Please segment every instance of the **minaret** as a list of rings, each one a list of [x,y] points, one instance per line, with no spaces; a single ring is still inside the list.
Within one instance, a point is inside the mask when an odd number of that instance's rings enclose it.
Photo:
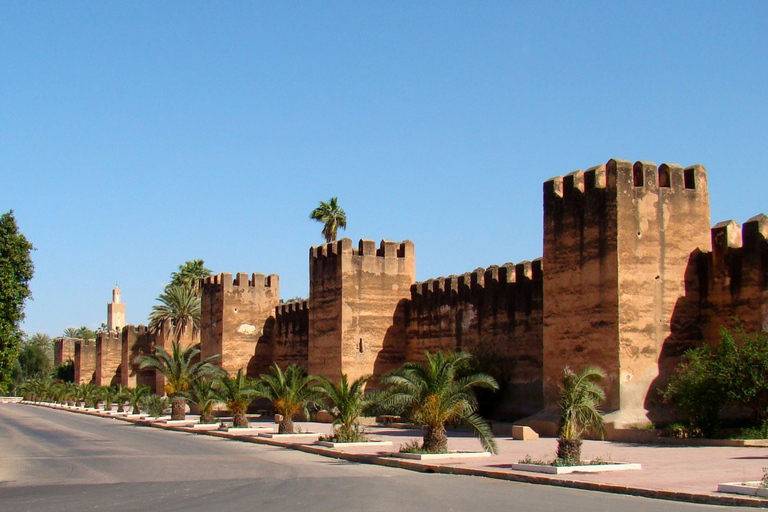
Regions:
[[[108,304],[107,326],[110,331],[115,329],[124,327],[126,324],[126,315],[125,311],[126,309],[125,304],[120,302],[120,289],[116,285],[112,292],[113,296],[112,302]]]

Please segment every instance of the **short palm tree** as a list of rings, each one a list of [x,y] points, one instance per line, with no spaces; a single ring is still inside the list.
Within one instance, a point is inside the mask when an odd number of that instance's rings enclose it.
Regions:
[[[293,418],[300,413],[304,413],[305,417],[309,417],[307,404],[315,398],[316,394],[311,386],[312,382],[316,380],[315,376],[307,374],[304,367],[293,365],[287,367],[284,373],[276,363],[271,366],[271,375],[261,374],[258,395],[271,401],[276,413],[282,416],[278,426],[278,433],[294,433],[294,427]]]
[[[201,352],[198,344],[183,349],[178,342],[174,340],[170,354],[162,347],[156,347],[154,354],[149,356],[140,356],[135,359],[141,370],[151,369],[156,370],[166,378],[165,392],[172,401],[172,420],[183,420],[185,416],[186,399],[182,393],[188,390],[195,379],[219,375],[222,371],[212,364],[212,360],[220,356],[216,355],[201,361],[193,362]]]
[[[214,380],[203,378],[199,378],[192,381],[189,389],[184,392],[184,396],[198,407],[200,411],[200,418],[199,423],[204,424],[210,424],[216,422],[212,412],[214,406],[219,400],[218,396],[214,387]]]
[[[139,385],[128,389],[128,395],[127,400],[132,407],[132,414],[140,414],[140,404],[143,398],[151,393],[149,386],[143,385]]]
[[[246,414],[248,408],[250,404],[258,395],[257,385],[246,377],[241,368],[235,377],[226,376],[220,379],[216,388],[216,394],[219,399],[225,403],[228,409],[233,414],[233,427],[247,427],[249,425]]]
[[[98,397],[98,390],[96,386],[91,383],[86,384],[81,384],[79,391],[79,399],[83,402],[85,407],[91,408],[95,408]]]
[[[103,408],[106,412],[112,410],[112,406],[113,402],[117,399],[117,390],[110,386],[100,386],[97,391],[97,394],[100,399],[103,400]]]
[[[428,453],[444,453],[448,451],[445,423],[460,423],[469,426],[475,433],[485,449],[494,454],[498,451],[488,424],[476,412],[478,404],[472,388],[498,389],[498,384],[491,376],[481,373],[466,375],[458,375],[472,357],[469,353],[459,352],[447,354],[425,352],[426,359],[425,363],[409,362],[380,379],[383,384],[390,385],[384,404],[406,408],[414,422],[424,424],[425,432],[421,449]]]
[[[337,197],[333,197],[327,202],[321,201],[318,207],[313,210],[310,215],[310,219],[324,223],[322,234],[327,242],[332,242],[336,240],[338,228],[346,229],[346,215],[343,209],[339,207]]]
[[[377,403],[377,395],[365,393],[365,385],[373,379],[372,375],[361,376],[350,384],[346,374],[341,374],[339,383],[335,384],[329,379],[322,376],[318,377],[319,384],[313,388],[319,400],[325,404],[333,418],[333,437],[336,442],[357,442],[365,440],[365,436],[359,427],[359,418]]]
[[[598,407],[605,399],[605,394],[599,384],[605,377],[605,372],[600,368],[593,366],[586,367],[576,375],[566,364],[560,390],[559,406],[560,410],[560,420],[558,440],[557,458],[561,460],[568,465],[578,465],[581,460],[581,451],[582,437],[587,431],[592,430],[602,434],[604,430],[604,418]]]
[[[157,299],[161,304],[153,306],[149,319],[149,328],[155,331],[159,330],[166,321],[170,321],[172,328],[173,340],[178,341],[186,328],[191,327],[195,331],[199,330],[201,311],[201,299],[189,288],[185,286],[168,286],[165,290]]]

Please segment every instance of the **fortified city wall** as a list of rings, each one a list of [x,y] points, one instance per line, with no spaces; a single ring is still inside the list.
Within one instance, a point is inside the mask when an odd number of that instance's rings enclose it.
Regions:
[[[598,365],[608,373],[605,383],[609,420],[617,426],[664,417],[654,400],[686,349],[719,340],[719,329],[740,324],[748,331],[768,329],[768,217],[760,213],[740,227],[733,220],[711,226],[706,169],[702,167],[614,160],[544,182],[544,258],[415,283],[415,250],[412,241],[401,242],[361,240],[355,249],[349,238],[310,248],[310,299],[280,304],[278,275],[222,273],[202,280],[201,357],[222,354],[219,364],[231,374],[243,368],[251,378],[267,371],[271,363],[308,365],[309,371],[336,380],[342,371],[352,379],[369,373],[379,376],[407,361],[423,360],[425,351],[468,350],[494,369],[507,384],[497,416],[510,420],[541,410],[542,423],[557,406],[558,384],[565,364],[577,371],[588,365]],[[155,335],[142,326],[122,329],[120,367],[111,356],[113,340],[107,335],[98,350],[94,341],[74,343],[75,380],[148,384],[161,391],[163,379],[135,368],[135,356],[150,353],[169,338],[168,325]],[[183,338],[184,345],[197,342],[188,331]]]
[[[54,338],[54,367],[57,367],[65,363],[70,360],[74,362],[75,339],[63,337]]]

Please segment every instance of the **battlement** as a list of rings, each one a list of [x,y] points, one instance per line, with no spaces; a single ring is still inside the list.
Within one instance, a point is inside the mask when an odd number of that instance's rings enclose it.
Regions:
[[[333,258],[341,254],[350,254],[356,256],[371,256],[383,258],[412,258],[415,253],[413,241],[408,240],[397,242],[386,240],[381,241],[378,248],[377,248],[374,240],[360,239],[357,249],[353,247],[351,239],[345,238],[337,241],[317,246],[310,247],[310,259],[324,259]]]
[[[306,312],[309,308],[309,303],[308,299],[304,299],[300,300],[296,300],[280,304],[276,307],[275,311],[276,317],[289,316],[297,313]]]
[[[265,275],[260,273],[254,273],[249,277],[247,273],[238,273],[234,276],[230,273],[222,273],[206,277],[201,280],[203,287],[213,287],[228,290],[235,288],[254,288],[258,289],[271,288],[277,288],[279,284],[279,276],[276,274]]]
[[[618,189],[640,188],[650,191],[668,190],[673,191],[707,191],[707,176],[706,169],[698,164],[684,168],[677,163],[664,163],[657,167],[654,162],[638,161],[633,164],[629,160],[611,159],[606,164],[590,168],[585,172],[578,170],[572,172],[564,176],[557,176],[544,182],[544,198],[567,198],[577,192],[585,194],[593,190],[604,189]]]
[[[542,260],[539,258],[532,261],[525,261],[517,264],[509,263],[499,266],[493,265],[486,268],[478,268],[471,272],[432,279],[415,283],[411,287],[411,299],[415,305],[423,305],[441,303],[456,297],[464,300],[473,295],[498,292],[505,288],[518,283],[532,282],[543,283],[543,271]]]
[[[149,332],[148,326],[144,325],[134,325],[131,324],[124,326],[121,330],[122,333],[129,333],[139,335],[145,334]]]
[[[762,213],[751,218],[741,226],[734,220],[721,221],[711,228],[712,251],[710,256],[713,275],[722,274],[729,275],[740,273],[743,265],[742,261],[757,258],[757,262],[766,250],[766,240],[768,240],[768,217]]]

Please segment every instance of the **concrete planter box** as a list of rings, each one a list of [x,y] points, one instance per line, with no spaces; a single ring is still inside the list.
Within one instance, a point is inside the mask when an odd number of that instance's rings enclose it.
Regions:
[[[439,453],[426,453],[422,454],[418,453],[395,453],[391,455],[394,457],[412,460],[421,460],[425,461],[464,458],[468,458],[489,457],[493,454],[489,452],[460,452]]]
[[[168,426],[178,426],[180,427],[191,426],[195,424],[196,420],[165,420],[165,424]]]
[[[196,423],[188,427],[197,430],[219,430],[220,428],[220,424],[218,423],[212,423],[204,424],[200,423]]]
[[[262,432],[257,435],[263,437],[275,439],[287,439],[307,437],[317,437],[321,434],[317,433],[310,433],[306,432],[302,433],[284,434],[272,433],[266,432]]]
[[[733,482],[718,484],[717,492],[736,494],[763,497],[768,497],[768,489],[759,487],[761,481],[750,481],[746,482]]]
[[[230,435],[257,435],[263,433],[269,433],[275,429],[272,425],[268,427],[228,427],[222,430]]]
[[[520,463],[511,465],[510,469],[517,471],[523,471],[557,475],[575,473],[595,473],[615,471],[638,470],[642,469],[641,463],[625,463],[617,462],[617,463],[571,466],[558,466]]]
[[[342,442],[342,443],[326,441],[316,441],[315,444],[325,447],[332,448],[354,447],[363,446],[392,446],[394,442],[388,441],[375,441],[353,442]]]

